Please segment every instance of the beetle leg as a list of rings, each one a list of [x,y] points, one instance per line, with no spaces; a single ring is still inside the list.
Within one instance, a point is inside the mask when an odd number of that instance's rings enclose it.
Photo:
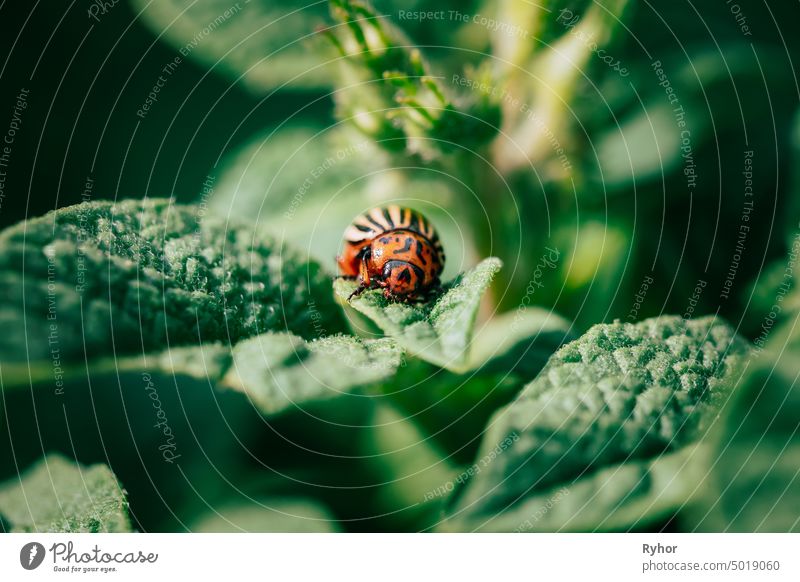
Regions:
[[[348,302],[353,298],[358,296],[365,291],[373,286],[373,282],[370,278],[367,263],[367,257],[362,254],[359,270],[359,277],[361,281],[360,285],[352,292],[348,298]]]
[[[369,287],[362,284],[354,290],[348,297],[347,300],[348,302],[355,297],[359,296],[361,294],[369,288]]]
[[[371,284],[367,262],[366,256],[362,256],[362,257],[359,269],[359,275],[363,284],[368,288]]]

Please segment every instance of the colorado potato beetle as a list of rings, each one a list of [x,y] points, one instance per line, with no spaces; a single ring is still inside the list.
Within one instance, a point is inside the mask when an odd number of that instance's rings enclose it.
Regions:
[[[423,299],[439,285],[439,278],[444,268],[445,256],[442,245],[433,226],[421,213],[396,204],[372,209],[356,217],[344,234],[344,251],[337,259],[341,275],[347,278],[358,278],[360,286],[350,295],[350,299],[371,288],[382,288],[385,298],[398,301],[411,301]]]

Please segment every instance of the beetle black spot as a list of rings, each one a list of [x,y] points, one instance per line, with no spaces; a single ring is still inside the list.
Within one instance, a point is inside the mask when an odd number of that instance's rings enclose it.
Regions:
[[[384,244],[388,244],[390,241],[391,243],[391,237],[386,236],[379,238],[379,242],[380,242]]]
[[[397,280],[404,283],[407,283],[411,281],[411,273],[410,269],[406,268],[397,276]]]
[[[423,265],[427,265],[427,261],[424,257],[424,252],[422,243],[418,240],[417,242],[416,249],[415,248],[416,255]]]
[[[411,247],[414,241],[413,237],[406,237],[404,247],[400,249],[395,249],[392,254],[399,254],[408,253],[411,249]],[[399,238],[397,238],[396,241],[399,242]]]

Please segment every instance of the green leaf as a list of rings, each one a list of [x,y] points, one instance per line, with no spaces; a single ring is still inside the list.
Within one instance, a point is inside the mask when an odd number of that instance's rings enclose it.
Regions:
[[[633,77],[612,76],[602,91],[609,94],[609,110],[594,140],[596,144],[596,161],[587,161],[586,172],[596,187],[586,188],[586,197],[591,197],[600,190],[604,195],[596,195],[597,203],[605,203],[605,196],[612,194],[629,196],[633,188],[655,183],[657,188],[663,188],[662,180],[677,174],[684,187],[692,173],[692,156],[710,142],[716,143],[719,138],[720,128],[729,128],[752,120],[743,118],[740,107],[727,107],[727,102],[736,95],[732,85],[747,85],[780,78],[768,63],[771,59],[767,57],[762,69],[760,59],[753,57],[750,46],[733,44],[699,52],[688,63],[683,52],[666,54],[657,68],[651,63],[632,63]],[[666,75],[666,80],[680,100],[674,103],[665,98],[663,80],[650,86],[648,82],[661,74]],[[682,140],[682,128],[691,128],[691,150]],[[756,133],[749,149],[760,150],[762,135]],[[742,92],[743,108],[752,99],[747,92]],[[586,118],[597,109],[588,101]],[[640,87],[648,87],[639,93]]]
[[[268,418],[239,386],[225,386],[223,379],[236,380],[232,360],[239,355],[238,345],[209,344],[201,346],[183,347],[134,357],[104,358],[65,369],[63,393],[56,393],[46,368],[41,381],[8,391],[5,364],[2,368],[0,416],[0,450],[14,450],[18,465],[23,467],[41,455],[41,450],[60,450],[69,442],[70,454],[80,459],[102,458],[124,484],[137,528],[143,531],[182,531],[209,506],[243,495],[238,491],[249,484],[254,476],[274,476],[268,488],[248,487],[249,497],[319,496],[338,513],[350,505],[336,485],[361,484],[370,465],[359,461],[355,448],[369,422],[373,399],[364,396],[369,386],[359,386],[359,390],[334,392],[306,374],[298,362],[296,375],[286,371],[300,359],[264,362],[262,353],[238,365],[263,372],[270,387],[270,370],[290,384],[269,405],[295,404]],[[18,468],[6,454],[2,475],[16,475]],[[344,377],[354,374],[344,363],[335,362]],[[268,472],[260,462],[254,464],[254,454],[270,466]],[[263,390],[265,386],[253,385],[247,391]],[[291,334],[269,334],[296,340]],[[354,489],[351,495],[360,498],[360,490]],[[253,382],[261,380],[253,373]]]
[[[464,371],[469,368],[469,350],[478,309],[483,296],[502,264],[498,258],[488,258],[457,280],[449,284],[438,298],[422,305],[387,301],[380,290],[367,291],[349,302],[356,310],[370,318],[385,333],[396,340],[404,349],[422,359],[453,371]],[[335,283],[336,293],[346,300],[357,286],[355,282],[338,279]]]
[[[656,95],[656,100],[645,109],[630,116],[611,129],[607,130],[597,138],[597,168],[591,168],[597,172],[596,181],[604,186],[601,196],[606,197],[609,192],[620,192],[625,195],[629,194],[631,185],[662,178],[665,173],[672,172],[681,162],[681,143],[680,132],[676,131],[675,114],[671,105],[663,100],[663,95]],[[699,134],[704,127],[698,127]]]
[[[302,5],[285,0],[253,1],[207,0],[203,2],[191,2],[184,0],[163,0],[155,2],[132,0],[133,8],[147,25],[176,49],[176,57],[195,60],[207,66],[215,68],[235,79],[242,78],[248,88],[256,93],[288,83],[294,87],[317,89],[329,86],[332,72],[322,64],[333,56],[333,51],[313,35],[315,26],[322,24],[327,14],[327,7],[321,2]]]
[[[479,328],[475,334],[467,371],[463,373],[455,373],[419,360],[412,360],[399,369],[392,383],[382,387],[386,396],[458,462],[470,463],[475,454],[480,438],[491,415],[517,395],[528,380],[542,369],[551,355],[566,341],[572,339],[569,323],[554,313],[541,309],[523,306],[516,311],[493,317]]]
[[[297,479],[310,483],[323,483],[336,479],[330,473],[349,467],[340,481],[355,480],[356,459],[344,462],[336,456],[351,453],[372,408],[368,391],[392,376],[402,361],[402,351],[391,339],[363,340],[348,336],[329,336],[308,342],[286,332],[265,334],[241,342],[233,347],[220,343],[178,347],[137,356],[98,358],[87,363],[64,365],[55,388],[50,362],[31,363],[31,380],[23,368],[14,380],[7,364],[0,365],[0,434],[8,435],[0,448],[14,444],[15,453],[24,459],[36,458],[37,451],[70,442],[78,458],[93,458],[102,454],[129,491],[137,525],[146,531],[179,531],[207,506],[210,499],[231,497],[230,487],[252,471],[263,472],[263,466],[251,467],[253,451],[268,451],[270,466],[281,475],[281,495],[297,495]],[[3,473],[17,472],[8,459]],[[271,428],[265,434],[265,413]],[[251,491],[259,499],[265,491]]]
[[[334,517],[323,506],[309,499],[275,498],[263,498],[225,504],[220,507],[215,507],[209,512],[190,525],[190,530],[195,533],[331,533],[338,530]]]
[[[0,485],[0,518],[9,525],[12,532],[59,532],[68,533],[91,532],[133,532],[128,515],[128,505],[124,493],[114,475],[107,466],[99,464],[85,467],[56,454],[51,454],[16,478]]]
[[[440,516],[444,500],[440,497],[426,496],[426,492],[433,491],[443,483],[453,479],[457,473],[452,459],[444,453],[435,441],[419,430],[416,419],[386,404],[379,404],[370,420],[369,433],[363,440],[363,455],[369,459],[380,484],[375,494],[380,510],[395,516],[400,526],[405,530],[417,531],[433,526]]]
[[[667,518],[698,495],[710,453],[707,447],[692,445],[642,461],[631,461],[602,468],[595,473],[569,484],[553,487],[534,493],[511,510],[494,515],[476,516],[473,521],[454,516],[438,528],[443,531],[520,532],[558,532],[623,531],[644,527],[658,520]]]
[[[518,398],[492,419],[478,457],[491,459],[486,468],[468,482],[455,510],[464,510],[465,520],[505,511],[544,490],[588,477],[603,467],[623,462],[647,459],[695,441],[708,430],[738,376],[743,359],[750,348],[727,324],[710,317],[687,321],[675,316],[663,316],[635,324],[621,323],[595,325],[585,335],[556,352],[536,379],[525,388]]]
[[[290,241],[295,235],[295,230],[301,230],[304,242],[308,245],[309,231],[304,215],[311,209],[318,209],[324,205],[326,216],[339,200],[361,194],[364,183],[372,173],[384,171],[390,166],[388,156],[358,133],[341,127],[289,126],[277,131],[260,134],[236,152],[224,159],[208,205],[211,211],[220,216],[257,222],[259,226],[278,232],[285,231]],[[354,207],[349,208],[345,220],[349,220],[369,202],[359,199]],[[340,237],[342,232],[334,232],[335,236]]]
[[[392,377],[403,361],[403,352],[394,340],[387,338],[364,340],[348,335],[328,336],[309,341],[288,333],[265,333],[243,341],[231,349],[218,344],[174,349],[146,356],[147,367],[143,358],[129,358],[118,361],[117,370],[121,371],[146,369],[155,370],[167,376],[185,376],[209,381],[219,389],[230,389],[246,394],[263,414],[276,414],[294,408],[328,400],[380,382]]]
[[[232,368],[221,381],[221,385],[244,392],[263,413],[272,414],[309,403],[333,398],[351,392],[356,388],[374,384],[393,376],[402,360],[402,351],[392,339],[363,340],[345,335],[325,337],[309,342],[288,334],[265,334],[241,343],[235,347]]]
[[[471,369],[486,372],[527,374],[527,378],[533,377],[540,372],[554,352],[566,342],[575,339],[570,322],[553,311],[535,307],[530,307],[520,304],[516,310],[495,316],[486,322],[476,333],[471,352],[470,363]]]
[[[96,381],[115,383],[118,374],[147,372],[163,374],[174,378],[181,377],[209,381],[220,381],[232,364],[232,348],[221,343],[209,343],[196,346],[170,347],[162,351],[120,357],[106,356],[92,359],[87,363],[71,363],[60,366],[56,379],[50,362],[36,361],[28,363],[3,363],[0,369],[3,391],[7,393],[15,389],[28,389],[32,386],[56,383],[56,388],[68,381]]]
[[[318,265],[263,234],[256,235],[251,228],[206,214],[203,207],[177,205],[167,199],[150,199],[142,201],[95,202],[64,208],[0,232],[0,324],[9,331],[0,338],[0,349],[4,362],[50,361],[54,366],[114,354],[143,353],[174,346],[220,341],[232,343],[270,330],[288,330],[310,338],[321,325],[331,334],[341,330],[344,323],[331,295],[329,279]],[[316,318],[308,306],[314,303]]]
[[[703,491],[704,499],[685,520],[685,526],[696,530],[746,532],[800,532],[800,419],[797,412],[800,407],[800,345],[785,343],[786,335],[776,333],[760,357],[752,362],[752,367],[722,413],[722,419],[713,438],[714,449]],[[796,319],[786,325],[798,325]]]
[[[199,380],[219,389],[231,389],[246,394],[264,414],[276,414],[291,408],[327,400],[352,392],[357,388],[376,384],[393,376],[403,360],[402,349],[391,339],[362,340],[353,336],[343,335],[326,336],[310,341],[286,332],[271,332],[242,341],[232,348],[219,343],[173,348],[140,356],[117,358],[104,358],[93,361],[87,371],[97,384],[100,378],[113,383],[118,374],[147,372],[176,380],[180,378]],[[65,367],[63,376],[68,379],[86,377],[86,365]],[[7,387],[14,385],[8,367],[3,367],[3,379]],[[18,386],[26,385],[27,379],[21,370],[16,370],[20,379]],[[46,380],[48,371],[38,380]]]

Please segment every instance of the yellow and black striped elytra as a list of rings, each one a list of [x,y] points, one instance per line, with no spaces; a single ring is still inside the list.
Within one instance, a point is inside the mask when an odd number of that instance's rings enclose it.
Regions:
[[[358,216],[346,230],[344,251],[337,259],[341,275],[359,279],[360,285],[353,295],[358,294],[369,288],[383,288],[386,298],[398,300],[420,300],[439,284],[439,278],[444,267],[445,255],[439,238],[431,222],[417,211],[396,204],[372,209]]]

